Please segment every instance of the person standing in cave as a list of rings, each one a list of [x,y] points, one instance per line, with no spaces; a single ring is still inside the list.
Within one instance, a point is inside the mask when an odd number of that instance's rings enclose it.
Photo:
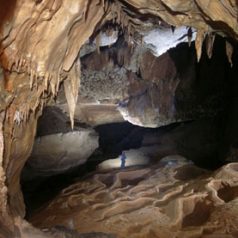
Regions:
[[[121,160],[121,169],[124,169],[125,168],[126,160],[126,156],[124,151],[123,151],[120,158]]]

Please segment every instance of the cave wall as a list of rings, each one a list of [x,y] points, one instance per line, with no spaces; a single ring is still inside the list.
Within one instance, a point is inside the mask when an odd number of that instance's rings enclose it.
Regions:
[[[32,112],[28,119],[28,122],[21,125],[17,127],[12,127],[8,124],[5,124],[4,133],[4,137],[6,142],[4,146],[5,148],[4,152],[6,177],[6,183],[8,187],[9,203],[12,210],[13,214],[17,215],[19,214],[24,218],[25,212],[24,202],[20,187],[20,178],[21,172],[26,161],[29,156],[30,156],[34,141],[36,129],[37,121],[37,117]],[[19,138],[21,141],[21,143],[18,142]]]
[[[100,54],[96,51],[81,58],[81,77],[79,98],[83,100],[76,105],[76,119],[87,124],[91,124],[91,121],[87,120],[83,112],[80,114],[78,109],[84,102],[93,107],[97,112],[104,105],[114,105],[123,117],[124,120],[136,125],[152,128],[170,124],[176,122],[196,119],[204,117],[213,117],[218,113],[224,109],[224,98],[226,91],[227,80],[225,74],[229,67],[229,63],[226,57],[224,39],[217,37],[214,43],[213,56],[210,60],[205,51],[202,55],[200,64],[196,60],[196,52],[193,43],[189,48],[188,44],[181,44],[158,57],[154,56],[152,52],[144,46],[138,45],[132,47],[125,42],[125,39],[119,38],[117,43],[107,48],[101,49]],[[113,118],[114,112],[108,111],[108,122],[118,122]],[[61,109],[65,109],[63,100],[56,105]]]

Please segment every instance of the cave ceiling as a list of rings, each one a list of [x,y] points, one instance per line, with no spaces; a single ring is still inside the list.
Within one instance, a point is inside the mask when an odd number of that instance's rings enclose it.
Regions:
[[[59,88],[60,82],[64,80],[65,93],[69,106],[71,120],[73,116],[78,95],[78,89],[80,77],[80,61],[78,56],[81,48],[88,40],[92,36],[96,38],[96,43],[100,42],[100,29],[106,22],[112,22],[118,25],[127,36],[128,41],[141,31],[150,29],[164,22],[167,26],[177,27],[188,26],[188,38],[190,37],[189,32],[190,27],[196,31],[195,43],[198,61],[200,59],[202,44],[206,36],[208,51],[211,51],[214,33],[230,38],[237,39],[238,35],[237,18],[237,4],[235,0],[220,1],[212,0],[202,1],[198,0],[182,1],[161,0],[139,1],[130,0],[118,1],[108,1],[102,0],[96,1],[82,0],[58,1],[50,0],[38,1],[20,0],[18,1],[11,1],[5,7],[9,14],[3,14],[1,34],[1,63],[5,80],[1,105],[1,109],[12,103],[16,104],[15,108],[19,108],[15,120],[21,121],[28,115],[27,111],[31,110],[35,111],[44,102],[47,95],[55,96]],[[21,94],[20,92],[30,92],[29,105],[19,106],[14,97]],[[227,46],[227,54],[231,58],[232,46],[228,41]]]

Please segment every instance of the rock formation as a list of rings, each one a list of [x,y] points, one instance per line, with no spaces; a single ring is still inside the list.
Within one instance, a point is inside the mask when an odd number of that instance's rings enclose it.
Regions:
[[[28,159],[27,163],[30,168],[34,170],[35,168],[43,176],[57,174],[84,163],[97,147],[98,145],[96,133],[89,129],[82,130],[65,133],[66,134],[60,133],[54,134],[37,138],[33,147],[32,153],[30,158]]]
[[[237,217],[238,213],[237,200],[237,163],[232,163],[213,173],[210,173],[195,166],[185,159],[175,155],[164,158],[155,166],[113,171],[105,173],[98,173],[81,182],[76,183],[65,189],[44,209],[38,212],[32,217],[31,222],[38,227],[50,229],[57,225],[81,231],[86,233],[98,231],[113,234],[117,237],[144,237],[182,237],[236,237],[238,222]]]
[[[31,155],[27,161],[23,174],[24,179],[32,179],[38,176],[49,176],[65,172],[86,162],[86,161],[98,146],[98,136],[95,130],[91,128],[83,128],[75,125],[73,132],[71,129],[66,116],[59,109],[48,107],[46,107],[45,113],[39,120],[38,130],[36,139],[32,149]]]
[[[37,129],[37,121],[45,106],[56,106],[70,117],[72,129],[75,121],[93,126],[106,123],[127,120],[137,125],[148,127],[156,127],[176,122],[206,117],[213,117],[225,110],[224,124],[220,132],[226,137],[225,148],[221,147],[220,156],[226,157],[228,147],[231,149],[226,161],[233,161],[237,145],[236,136],[231,136],[230,132],[236,127],[236,93],[237,85],[234,79],[237,74],[237,60],[233,52],[237,45],[238,33],[237,21],[238,17],[238,5],[236,0],[186,0],[182,1],[166,0],[120,0],[116,1],[102,0],[8,0],[0,0],[0,19],[0,189],[0,237],[52,237],[53,235],[34,228],[24,220],[25,208],[20,183],[20,177],[23,167],[31,154]],[[220,236],[226,237],[237,236],[236,209],[236,182],[237,173],[236,163],[232,163],[209,175],[203,175],[197,184],[192,180],[185,183],[181,177],[174,175],[169,182],[172,187],[166,187],[168,194],[164,191],[165,197],[153,198],[153,193],[159,196],[158,191],[152,190],[160,185],[160,179],[155,179],[153,189],[147,188],[141,193],[151,193],[147,199],[132,197],[136,200],[132,213],[149,211],[139,211],[142,205],[156,205],[171,195],[169,189],[174,189],[174,199],[165,206],[164,210],[151,207],[163,215],[160,225],[165,223],[164,234],[172,235],[178,234],[182,237],[189,235],[182,228],[190,228],[197,236],[201,234],[205,237]],[[98,216],[103,222],[95,221],[95,230],[105,232],[105,222],[110,221],[111,215],[115,226],[111,231],[118,234],[114,229],[121,229],[120,225],[126,223],[127,216],[117,223],[115,217],[129,207],[128,195],[119,192],[118,199],[122,204],[122,208],[115,204],[108,208],[113,198],[104,194],[108,186],[107,175],[111,179],[114,175],[110,173],[90,180],[95,188],[100,184],[99,189],[108,201],[105,207],[89,207],[97,210]],[[175,33],[166,49],[173,47],[179,42],[188,42],[178,46],[185,54],[176,61],[176,50],[161,54],[156,42],[150,40],[156,31],[166,35],[170,28]],[[119,172],[115,174],[121,184],[120,175],[133,181],[136,175],[136,179],[156,177],[160,168],[144,168],[137,171]],[[127,229],[124,234],[145,234],[153,237],[160,232],[150,228],[156,224],[147,224],[154,216],[150,216],[143,224],[138,221],[135,226]],[[81,200],[73,196],[71,207],[81,206]],[[52,204],[58,209],[65,209],[66,203],[56,204],[60,196]],[[206,212],[207,216],[193,219],[198,210]],[[73,223],[73,228],[80,228],[80,231],[87,231],[87,224],[83,227]],[[215,51],[217,40],[220,36],[222,43],[216,47],[225,51]],[[40,221],[34,217],[34,224],[43,224],[45,217]],[[102,198],[95,192],[90,191],[90,196]],[[61,192],[70,197],[70,189]],[[186,33],[178,39],[181,30]],[[53,218],[48,224],[56,225]],[[77,219],[83,222],[84,214]],[[180,170],[176,166],[178,174],[184,174]],[[187,64],[184,69],[179,63]],[[224,218],[216,223],[217,217]],[[167,174],[175,172],[174,167]],[[228,70],[228,64],[234,68]],[[167,226],[168,222],[174,227]],[[82,193],[78,196],[87,196]],[[123,182],[120,189],[124,188]],[[194,50],[193,54],[187,54]]]

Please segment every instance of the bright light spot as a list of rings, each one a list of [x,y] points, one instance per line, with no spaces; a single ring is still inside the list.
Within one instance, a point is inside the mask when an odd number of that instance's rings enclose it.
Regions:
[[[109,46],[113,44],[117,41],[118,37],[118,31],[113,31],[111,35],[110,36],[105,33],[106,32],[101,32],[100,37],[100,47],[107,46]]]
[[[170,49],[175,47],[180,43],[184,42],[188,42],[188,36],[187,38],[188,32],[188,28],[184,26],[182,27],[176,28],[174,32],[169,28],[165,29],[155,29],[146,34],[143,38],[143,40],[147,47],[151,49],[154,55],[158,57]],[[194,29],[192,29],[192,33],[193,32],[191,41],[194,41],[196,37],[196,33]]]

